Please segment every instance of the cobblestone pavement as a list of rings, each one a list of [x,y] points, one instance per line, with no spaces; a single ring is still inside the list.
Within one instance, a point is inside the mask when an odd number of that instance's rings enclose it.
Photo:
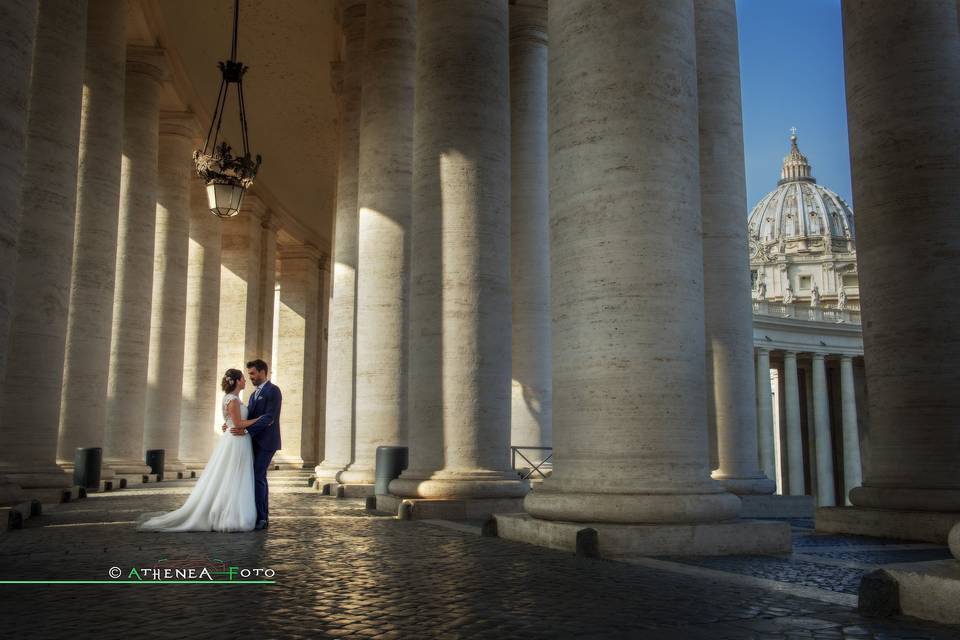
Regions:
[[[155,582],[98,584],[0,585],[0,625],[6,638],[328,638],[628,638],[717,640],[740,638],[960,638],[960,627],[946,627],[908,618],[865,620],[848,606],[744,583],[732,573],[692,575],[616,562],[578,558],[564,553],[477,535],[469,527],[451,528],[432,523],[403,521],[367,514],[361,501],[324,498],[304,486],[271,481],[271,526],[267,531],[236,533],[136,533],[133,522],[141,512],[174,509],[182,503],[194,482],[184,479],[97,495],[55,508],[27,521],[23,530],[0,534],[0,580],[109,580],[108,569],[119,566],[125,577],[132,567],[170,566],[265,568],[275,570],[275,584],[243,584],[216,573],[216,580],[185,584]],[[695,572],[701,569],[672,562],[664,564]],[[827,550],[849,545],[806,545]],[[798,536],[811,536],[809,530],[798,528]],[[823,568],[832,566],[802,561]]]

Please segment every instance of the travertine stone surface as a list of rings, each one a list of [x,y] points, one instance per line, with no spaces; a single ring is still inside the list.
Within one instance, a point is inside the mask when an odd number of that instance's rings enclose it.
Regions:
[[[854,505],[873,508],[960,512],[960,476],[957,472],[960,445],[957,417],[960,413],[960,377],[954,373],[960,360],[959,297],[943,288],[955,285],[960,251],[960,147],[960,36],[957,3],[951,0],[887,3],[848,0],[842,3],[845,71],[853,193],[858,206],[858,251],[865,360],[870,420],[869,456],[862,487],[854,488],[850,497]],[[909,217],[909,233],[904,233],[904,215]]]
[[[736,12],[735,0],[694,0],[699,115],[700,183],[703,234],[705,343],[708,429],[716,435],[718,467],[712,474],[735,494],[770,494],[776,489],[775,482],[759,466],[750,287],[747,230],[742,216],[747,209],[746,197]]]
[[[835,496],[831,432],[830,418],[824,356],[820,354],[813,354],[812,361],[813,416],[814,438],[816,457],[816,469],[817,505],[821,507],[835,506]]]
[[[804,456],[800,417],[799,390],[797,364],[797,356],[795,352],[784,352],[784,391],[788,477],[788,483],[789,495],[806,495],[804,476]]]
[[[72,468],[76,447],[100,447],[104,445],[107,404],[107,387],[114,294],[123,127],[127,5],[126,0],[104,0],[89,4],[87,20],[87,40],[80,136],[75,233],[59,431],[58,460],[67,468]],[[101,478],[112,477],[112,469],[102,468]]]
[[[278,378],[274,380],[282,389],[284,402],[281,426],[282,449],[275,455],[273,462],[284,468],[313,468],[317,461],[315,457],[316,441],[316,385],[318,345],[320,283],[319,252],[314,246],[283,246],[279,254],[279,270],[280,299],[278,323],[277,368]]]
[[[328,364],[325,414],[325,459],[316,469],[318,478],[333,479],[352,461],[355,423],[355,372],[356,282],[358,223],[357,187],[358,183],[359,129],[361,101],[361,80],[364,43],[365,8],[362,2],[341,0],[341,24],[344,38],[340,100],[341,122],[333,253],[332,296],[329,313]]]
[[[190,183],[195,177],[190,160],[200,132],[193,113],[163,112],[160,118],[158,161],[158,179],[153,284],[144,441],[145,449],[165,449],[165,471],[182,471],[185,467],[179,455],[180,426],[184,355],[190,221],[191,209]]]
[[[142,473],[150,470],[144,463],[144,428],[153,284],[159,127],[159,94],[166,67],[164,52],[159,49],[130,45],[128,49],[125,85],[123,158],[122,157],[116,274],[109,373],[107,384],[107,425],[103,460],[118,473]]]
[[[546,2],[542,6],[512,5],[510,9],[511,192],[512,380],[511,443],[516,446],[551,446],[552,419],[550,297],[547,111],[547,57]]]
[[[852,360],[850,356],[843,356],[840,361],[841,389],[843,445],[843,463],[844,475],[843,480],[845,504],[850,504],[849,493],[851,489],[861,485],[862,479],[861,454]]]
[[[239,214],[231,219],[220,220],[221,244],[220,318],[218,334],[217,371],[216,380],[219,381],[226,369],[233,368],[245,371],[246,362],[259,357],[269,362],[269,353],[261,353],[260,344],[263,333],[261,326],[264,322],[263,298],[268,294],[262,291],[265,270],[273,273],[274,267],[262,264],[266,251],[262,245],[274,235],[265,233],[264,222],[268,220],[269,213],[263,201],[252,193],[246,193]],[[248,386],[246,393],[252,393],[252,387]]]
[[[15,264],[21,213],[21,182],[24,172],[29,106],[29,94],[39,0],[11,0],[0,5],[0,56],[6,67],[0,79],[0,262],[7,265]],[[0,344],[6,345],[10,327],[16,271],[8,267],[0,271]],[[0,380],[4,377],[8,350],[0,348]]]
[[[357,316],[356,321],[356,426],[352,463],[336,478],[343,483],[374,483],[376,447],[383,445],[406,445],[407,389],[407,331],[410,265],[410,230],[416,4],[414,0],[368,0],[366,7],[365,48],[363,56],[362,101],[359,136]]]
[[[430,498],[484,498],[523,496],[528,487],[510,469],[510,185],[508,1],[484,0],[459,4],[435,0],[417,3],[416,111],[414,121],[412,260],[410,327],[409,468],[389,486],[394,495]]]
[[[595,1],[579,0],[551,5],[549,13],[551,262],[551,296],[553,313],[554,472],[525,499],[525,510],[535,518],[602,523],[694,523],[735,518],[741,501],[710,477],[706,424],[702,242],[700,218],[696,52],[693,0],[656,3],[616,3],[597,10]]]
[[[221,424],[220,400],[222,392],[218,384],[223,372],[217,372],[218,334],[220,311],[220,281],[221,221],[209,211],[205,185],[197,176],[189,178],[190,194],[189,249],[188,257],[182,398],[180,417],[180,460],[189,467],[204,467],[216,441],[215,425]]]
[[[771,381],[770,372],[770,353],[768,349],[758,348],[756,352],[756,385],[758,442],[761,468],[765,476],[772,479],[776,477],[776,462]]]
[[[66,486],[72,481],[56,464],[58,432],[74,234],[86,23],[87,1],[64,3],[47,0],[40,3],[32,74],[27,146],[22,184],[22,211],[16,258],[4,266],[17,273],[8,344],[6,379],[2,387],[3,427],[0,432],[0,458],[10,477],[24,488]]]

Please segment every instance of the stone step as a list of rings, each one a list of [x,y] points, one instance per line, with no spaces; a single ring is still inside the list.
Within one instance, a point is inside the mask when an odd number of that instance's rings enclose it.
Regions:
[[[157,474],[150,473],[148,474],[117,474],[114,478],[121,478],[126,481],[126,487],[147,483],[157,483]]]
[[[42,503],[36,499],[32,499],[19,502],[9,506],[0,507],[0,533],[16,529],[21,529],[25,520],[42,514]]]

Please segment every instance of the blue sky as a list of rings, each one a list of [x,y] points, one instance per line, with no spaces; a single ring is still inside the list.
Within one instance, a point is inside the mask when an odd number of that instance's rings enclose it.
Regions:
[[[818,183],[830,188],[854,206],[851,192],[843,74],[842,33],[839,0],[737,0],[739,33],[748,208],[752,208],[765,194],[775,188],[783,158],[789,150],[790,127],[797,127],[800,150],[808,157]]]

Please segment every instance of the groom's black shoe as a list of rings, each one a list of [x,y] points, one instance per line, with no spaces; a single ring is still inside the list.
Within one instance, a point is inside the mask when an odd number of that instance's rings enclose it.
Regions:
[[[268,521],[266,520],[258,520],[255,526],[255,530],[260,530],[269,528],[268,527]]]

